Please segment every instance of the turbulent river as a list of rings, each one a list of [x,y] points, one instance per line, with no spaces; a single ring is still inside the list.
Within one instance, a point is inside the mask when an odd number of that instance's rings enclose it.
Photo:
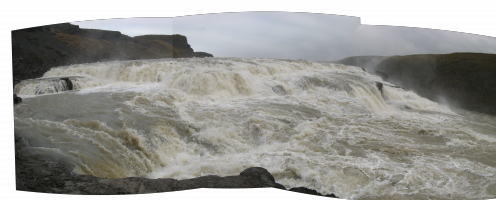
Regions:
[[[14,92],[24,99],[14,108],[15,132],[25,138],[32,147],[27,148],[33,153],[57,156],[74,165],[76,173],[112,178],[136,176],[152,178],[166,178],[185,179],[206,175],[230,176],[237,175],[246,168],[256,166],[264,167],[285,187],[308,187],[324,194],[334,193],[344,199],[481,199],[496,198],[496,117],[462,110],[452,110],[388,83],[356,67],[320,62],[251,58],[192,58],[125,61],[83,64],[52,68],[42,79],[25,81],[17,85]],[[56,77],[69,77],[75,90],[63,91],[68,84]],[[376,82],[383,82],[382,92],[376,87]]]

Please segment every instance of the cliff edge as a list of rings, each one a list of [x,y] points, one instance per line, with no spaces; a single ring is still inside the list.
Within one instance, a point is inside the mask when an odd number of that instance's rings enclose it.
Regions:
[[[383,80],[388,81],[407,90],[411,90],[423,97],[439,103],[447,104],[450,106],[492,115],[496,115],[496,78],[496,54],[474,53],[453,53],[449,54],[431,54],[396,56],[385,57],[377,56],[360,56],[347,58],[333,62],[336,63],[357,66],[364,68],[369,73],[381,76]]]
[[[201,52],[195,52],[188,43],[186,37],[182,35],[149,35],[130,37],[117,31],[113,31],[92,29],[82,29],[75,25],[64,23],[30,28],[12,31],[12,57],[14,85],[21,80],[41,77],[47,71],[53,67],[73,64],[123,60],[174,58],[207,57],[214,57],[210,54]]]

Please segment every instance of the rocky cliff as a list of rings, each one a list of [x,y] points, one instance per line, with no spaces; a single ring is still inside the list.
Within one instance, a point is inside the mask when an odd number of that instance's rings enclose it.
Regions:
[[[172,58],[207,57],[214,57],[210,54],[201,52],[195,52],[188,43],[186,37],[182,35],[148,35],[132,37],[124,35],[117,31],[113,31],[90,29],[80,29],[79,26],[66,23],[31,28],[12,31],[12,50],[13,72],[14,84],[21,80],[41,77],[47,71],[53,67],[73,64],[120,60]]]
[[[406,89],[411,90],[424,97],[434,101],[469,110],[492,115],[496,115],[496,71],[496,54],[470,53],[453,53],[451,54],[440,54],[436,55],[432,54],[383,57],[371,56],[355,57],[351,57],[334,62],[337,63],[351,65],[362,67],[368,72],[381,76],[383,79]],[[379,63],[376,61],[382,59]]]

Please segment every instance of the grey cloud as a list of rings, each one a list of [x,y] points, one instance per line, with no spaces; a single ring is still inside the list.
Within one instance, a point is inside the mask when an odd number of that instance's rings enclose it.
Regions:
[[[416,54],[441,54],[457,52],[469,52],[496,53],[496,38],[471,34],[448,31],[418,28],[386,26],[381,26],[361,25],[355,32],[344,41],[334,53],[333,59],[339,59],[350,56],[367,55],[379,55],[384,56]]]
[[[355,28],[359,26],[359,18],[324,14],[300,13],[272,12],[246,12],[242,13],[228,13],[190,16],[174,18],[174,32],[186,35],[190,44],[194,44],[200,47],[205,47],[210,48],[201,51],[207,51],[219,57],[261,57],[276,58],[320,60],[324,60],[328,56],[326,52],[334,46],[338,44],[340,38],[352,33]]]
[[[384,26],[360,25],[360,18],[325,14],[278,12],[243,12],[241,13],[226,13],[197,15],[169,18],[138,18],[99,20],[79,22],[73,22],[83,28],[93,28],[118,31],[130,36],[149,34],[181,34],[187,37],[189,43],[195,51],[203,51],[211,53],[217,57],[257,57],[291,59],[302,59],[327,61],[336,60],[351,56],[366,55],[380,55],[385,56],[415,54],[437,54],[457,52],[471,52],[496,53],[496,39],[491,37],[447,31],[418,28]]]
[[[118,19],[96,20],[76,22],[72,22],[72,24],[78,25],[82,28],[89,28],[96,29],[109,30],[120,31],[121,33],[132,37],[140,35],[153,34],[173,34],[173,18],[128,18],[124,19]]]

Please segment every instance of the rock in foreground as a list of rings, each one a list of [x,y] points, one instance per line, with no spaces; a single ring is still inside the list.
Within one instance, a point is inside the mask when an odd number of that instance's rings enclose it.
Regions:
[[[167,192],[203,188],[265,188],[269,187],[287,190],[284,186],[275,182],[274,178],[266,169],[259,167],[252,167],[245,170],[237,176],[230,176],[222,177],[214,175],[204,176],[192,179],[178,180],[169,178],[153,179],[134,177],[111,179],[101,178],[88,175],[78,175],[73,173],[72,166],[58,159],[49,156],[29,154],[24,148],[29,146],[28,142],[23,138],[15,135],[16,181],[16,190],[47,193],[70,194],[104,195],[127,194],[137,194]],[[293,191],[308,194],[323,196],[315,191],[307,188],[301,189],[292,190]],[[333,193],[327,197],[335,197]]]
[[[14,105],[22,102],[22,98],[17,96],[15,93],[13,97],[14,103]]]

